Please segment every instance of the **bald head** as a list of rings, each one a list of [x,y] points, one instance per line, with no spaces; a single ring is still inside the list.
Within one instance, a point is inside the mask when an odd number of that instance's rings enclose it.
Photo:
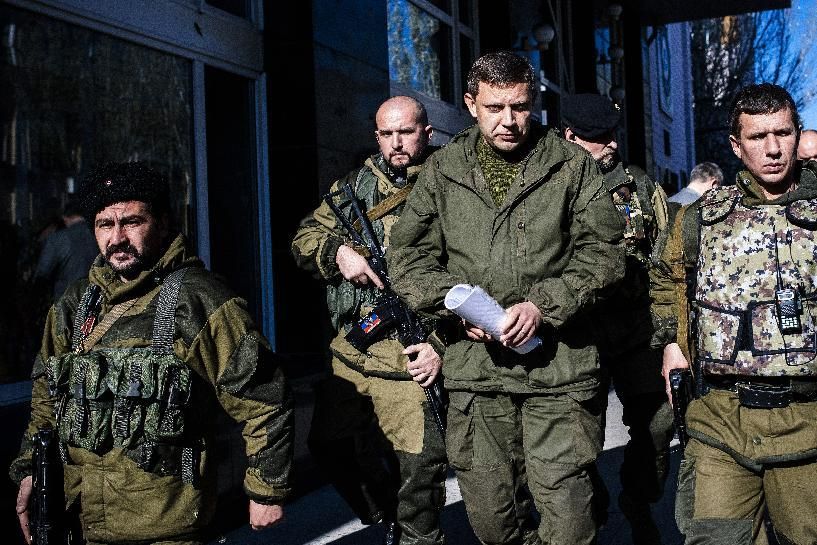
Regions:
[[[798,159],[805,161],[810,160],[817,160],[817,131],[813,130],[804,130],[801,134],[797,151]]]
[[[424,151],[430,140],[432,133],[432,128],[428,123],[427,113],[422,103],[412,97],[404,96],[395,96],[385,101],[378,109],[375,117],[376,127],[375,135],[381,152],[388,163],[394,170],[401,171],[410,166],[418,164],[422,159]]]

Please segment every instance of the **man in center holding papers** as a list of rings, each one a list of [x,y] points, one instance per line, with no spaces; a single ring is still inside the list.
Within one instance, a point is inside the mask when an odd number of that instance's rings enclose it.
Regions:
[[[394,228],[387,256],[395,290],[413,307],[459,321],[442,306],[448,290],[458,284],[479,285],[508,312],[503,334],[496,338],[467,322],[460,327],[460,334],[446,340],[443,369],[450,400],[446,445],[451,467],[455,468],[471,526],[484,544],[522,544],[581,545],[595,542],[596,525],[592,510],[592,464],[603,447],[603,420],[597,349],[592,344],[588,316],[600,292],[620,279],[624,271],[623,224],[604,188],[601,176],[591,155],[530,119],[537,85],[529,61],[510,52],[501,51],[478,58],[469,72],[465,102],[476,122],[429,159]],[[543,345],[524,355],[512,350],[538,335]],[[531,498],[542,518],[538,527],[532,514]]]

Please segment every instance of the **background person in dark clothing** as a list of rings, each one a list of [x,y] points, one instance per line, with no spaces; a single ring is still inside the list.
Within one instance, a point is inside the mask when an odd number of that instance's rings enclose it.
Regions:
[[[58,299],[70,283],[79,279],[87,277],[88,271],[94,259],[99,252],[93,235],[75,201],[69,201],[63,211],[62,218],[66,227],[53,233],[48,238],[39,257],[35,273],[35,280],[41,280],[50,281],[52,289],[52,300]]]

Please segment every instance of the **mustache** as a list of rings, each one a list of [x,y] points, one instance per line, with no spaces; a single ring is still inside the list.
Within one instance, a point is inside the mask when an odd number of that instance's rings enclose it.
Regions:
[[[125,243],[111,245],[106,248],[105,255],[105,259],[110,259],[113,254],[118,252],[122,252],[130,255],[134,257],[140,257],[140,253],[134,246],[129,243],[125,242]]]

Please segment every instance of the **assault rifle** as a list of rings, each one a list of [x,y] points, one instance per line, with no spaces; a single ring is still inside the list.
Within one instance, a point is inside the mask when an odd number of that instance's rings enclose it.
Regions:
[[[367,263],[383,283],[384,288],[378,298],[372,311],[356,323],[344,338],[355,348],[364,354],[372,344],[383,339],[394,330],[399,341],[404,346],[426,342],[429,333],[422,324],[417,314],[405,304],[393,290],[388,274],[384,252],[376,237],[368,216],[362,211],[357,197],[349,184],[345,184],[338,191],[325,195],[324,200],[355,244],[368,250]],[[430,387],[424,389],[425,395],[437,426],[441,434],[445,437],[445,393],[438,378]],[[332,199],[341,194],[345,195],[350,204],[352,211],[362,230],[359,231]]]
[[[684,449],[688,441],[688,436],[685,418],[687,408],[693,396],[692,383],[692,375],[689,369],[672,369],[669,374],[669,377],[674,424],[682,449]]]
[[[34,446],[32,458],[33,468],[30,526],[33,545],[71,545],[73,540],[67,524],[64,503],[64,486],[63,465],[58,452],[58,443],[57,432],[52,427],[43,427],[33,437]]]

